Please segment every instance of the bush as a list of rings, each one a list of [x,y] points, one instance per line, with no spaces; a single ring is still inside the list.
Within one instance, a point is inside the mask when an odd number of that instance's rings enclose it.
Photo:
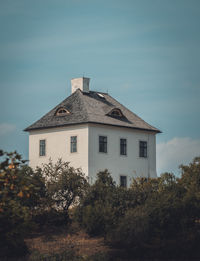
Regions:
[[[114,215],[112,207],[112,196],[115,189],[116,188],[111,176],[110,175],[107,170],[97,173],[98,177],[94,185],[90,186],[85,197],[81,200],[80,204],[77,209],[75,215],[81,226],[86,229],[87,233],[91,235],[104,235],[109,228],[110,225],[113,224],[114,219]]]
[[[149,241],[150,235],[150,226],[148,217],[148,213],[146,211],[144,207],[136,207],[138,208],[131,209],[126,212],[125,216],[121,218],[121,219],[114,230],[110,231],[107,235],[106,239],[110,244],[119,249],[124,248],[130,250],[130,249],[135,250],[136,250],[144,246]]]
[[[31,217],[32,211],[37,204],[39,204],[40,198],[43,188],[43,181],[39,173],[34,173],[31,168],[25,165],[25,161],[22,160],[20,155],[15,152],[13,153],[6,153],[0,150],[0,156],[3,158],[0,164],[0,234],[0,256],[13,255],[15,256],[20,255],[24,255],[27,250],[24,241],[25,236],[32,226]]]
[[[150,189],[150,196],[147,196],[146,189],[142,200],[142,204],[126,211],[125,215],[120,218],[118,223],[114,229],[107,233],[107,241],[113,246],[131,251],[136,255],[147,257],[167,257],[171,258],[178,257],[195,257],[200,255],[197,245],[200,243],[200,227],[198,222],[195,221],[199,219],[200,208],[198,209],[194,199],[194,194],[190,200],[188,194],[188,193],[181,184],[180,180],[175,178],[172,174],[166,173],[157,179],[157,189]],[[151,188],[152,180],[146,180],[145,188]],[[144,183],[140,188],[144,191]]]
[[[158,178],[153,179],[139,178],[134,180],[131,188],[127,189],[121,188],[116,186],[107,170],[103,172],[98,173],[96,182],[90,188],[77,209],[76,216],[80,223],[90,235],[103,235],[108,243],[117,249],[121,249],[140,257],[166,257],[170,258],[185,257],[199,257],[200,253],[198,246],[200,242],[200,158],[196,158],[189,166],[181,166],[182,173],[182,177],[178,178],[171,173],[165,173]]]
[[[54,209],[49,209],[51,210],[44,210],[39,213],[38,214],[38,211],[36,215],[33,215],[33,220],[36,225],[37,223],[37,226],[40,230],[44,228],[48,228],[54,227],[65,226],[69,224],[69,222],[68,215],[66,218],[66,213],[62,211],[58,211]]]

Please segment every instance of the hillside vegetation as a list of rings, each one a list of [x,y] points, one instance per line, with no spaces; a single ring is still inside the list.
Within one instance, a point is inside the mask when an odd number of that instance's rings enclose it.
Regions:
[[[140,178],[133,180],[131,187],[127,189],[117,186],[107,170],[102,171],[97,174],[97,180],[93,185],[89,185],[80,169],[75,169],[68,164],[59,160],[55,165],[52,161],[33,171],[17,153],[7,153],[0,151],[1,158],[0,171],[0,260],[7,260],[56,260],[126,260],[167,259],[179,260],[200,258],[200,158],[195,158],[188,166],[180,165],[181,176],[177,177],[172,173],[164,173],[160,177],[152,179]]]

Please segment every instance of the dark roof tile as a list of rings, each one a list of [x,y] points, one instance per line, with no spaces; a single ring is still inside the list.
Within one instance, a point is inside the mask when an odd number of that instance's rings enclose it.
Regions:
[[[54,108],[40,119],[25,129],[25,131],[29,131],[33,130],[64,126],[76,124],[90,123],[94,123],[108,125],[138,129],[156,132],[159,133],[160,131],[147,123],[135,114],[129,110],[109,95],[110,94],[100,93],[105,97],[100,97],[97,92],[90,91],[89,93],[84,93],[78,89],[78,90],[71,95]],[[114,117],[107,115],[113,108],[117,108],[122,111],[123,117]],[[71,113],[64,116],[57,116],[56,111],[61,107],[65,108]]]

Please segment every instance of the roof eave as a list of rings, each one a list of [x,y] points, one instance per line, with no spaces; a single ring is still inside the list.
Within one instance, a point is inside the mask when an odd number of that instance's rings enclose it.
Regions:
[[[29,127],[24,129],[23,131],[29,132],[32,131],[37,130],[48,129],[64,127],[76,125],[87,124],[91,123],[92,124],[96,124],[108,126],[118,127],[123,128],[134,129],[138,130],[152,132],[157,133],[161,133],[163,132],[157,129],[153,130],[155,129],[149,129],[136,127],[126,126],[122,126],[115,124],[109,124],[97,122],[89,121],[87,122],[73,123],[60,125],[58,126],[49,126],[43,127],[29,128]]]

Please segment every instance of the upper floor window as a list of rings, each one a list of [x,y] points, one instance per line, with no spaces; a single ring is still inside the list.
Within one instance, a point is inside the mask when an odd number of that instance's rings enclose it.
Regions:
[[[71,136],[71,153],[77,152],[77,136]]]
[[[142,157],[147,158],[147,142],[145,141],[139,141],[139,156]]]
[[[121,187],[125,187],[126,189],[127,185],[127,176],[122,176],[124,175],[120,176],[120,185]]]
[[[45,156],[46,154],[46,140],[40,140],[39,143],[39,156]]]
[[[127,155],[127,140],[125,139],[120,139],[120,155]]]
[[[68,114],[70,114],[70,112],[66,109],[62,107],[58,109],[56,113],[56,116],[64,116]]]
[[[107,137],[105,136],[99,136],[99,152],[107,153]]]

